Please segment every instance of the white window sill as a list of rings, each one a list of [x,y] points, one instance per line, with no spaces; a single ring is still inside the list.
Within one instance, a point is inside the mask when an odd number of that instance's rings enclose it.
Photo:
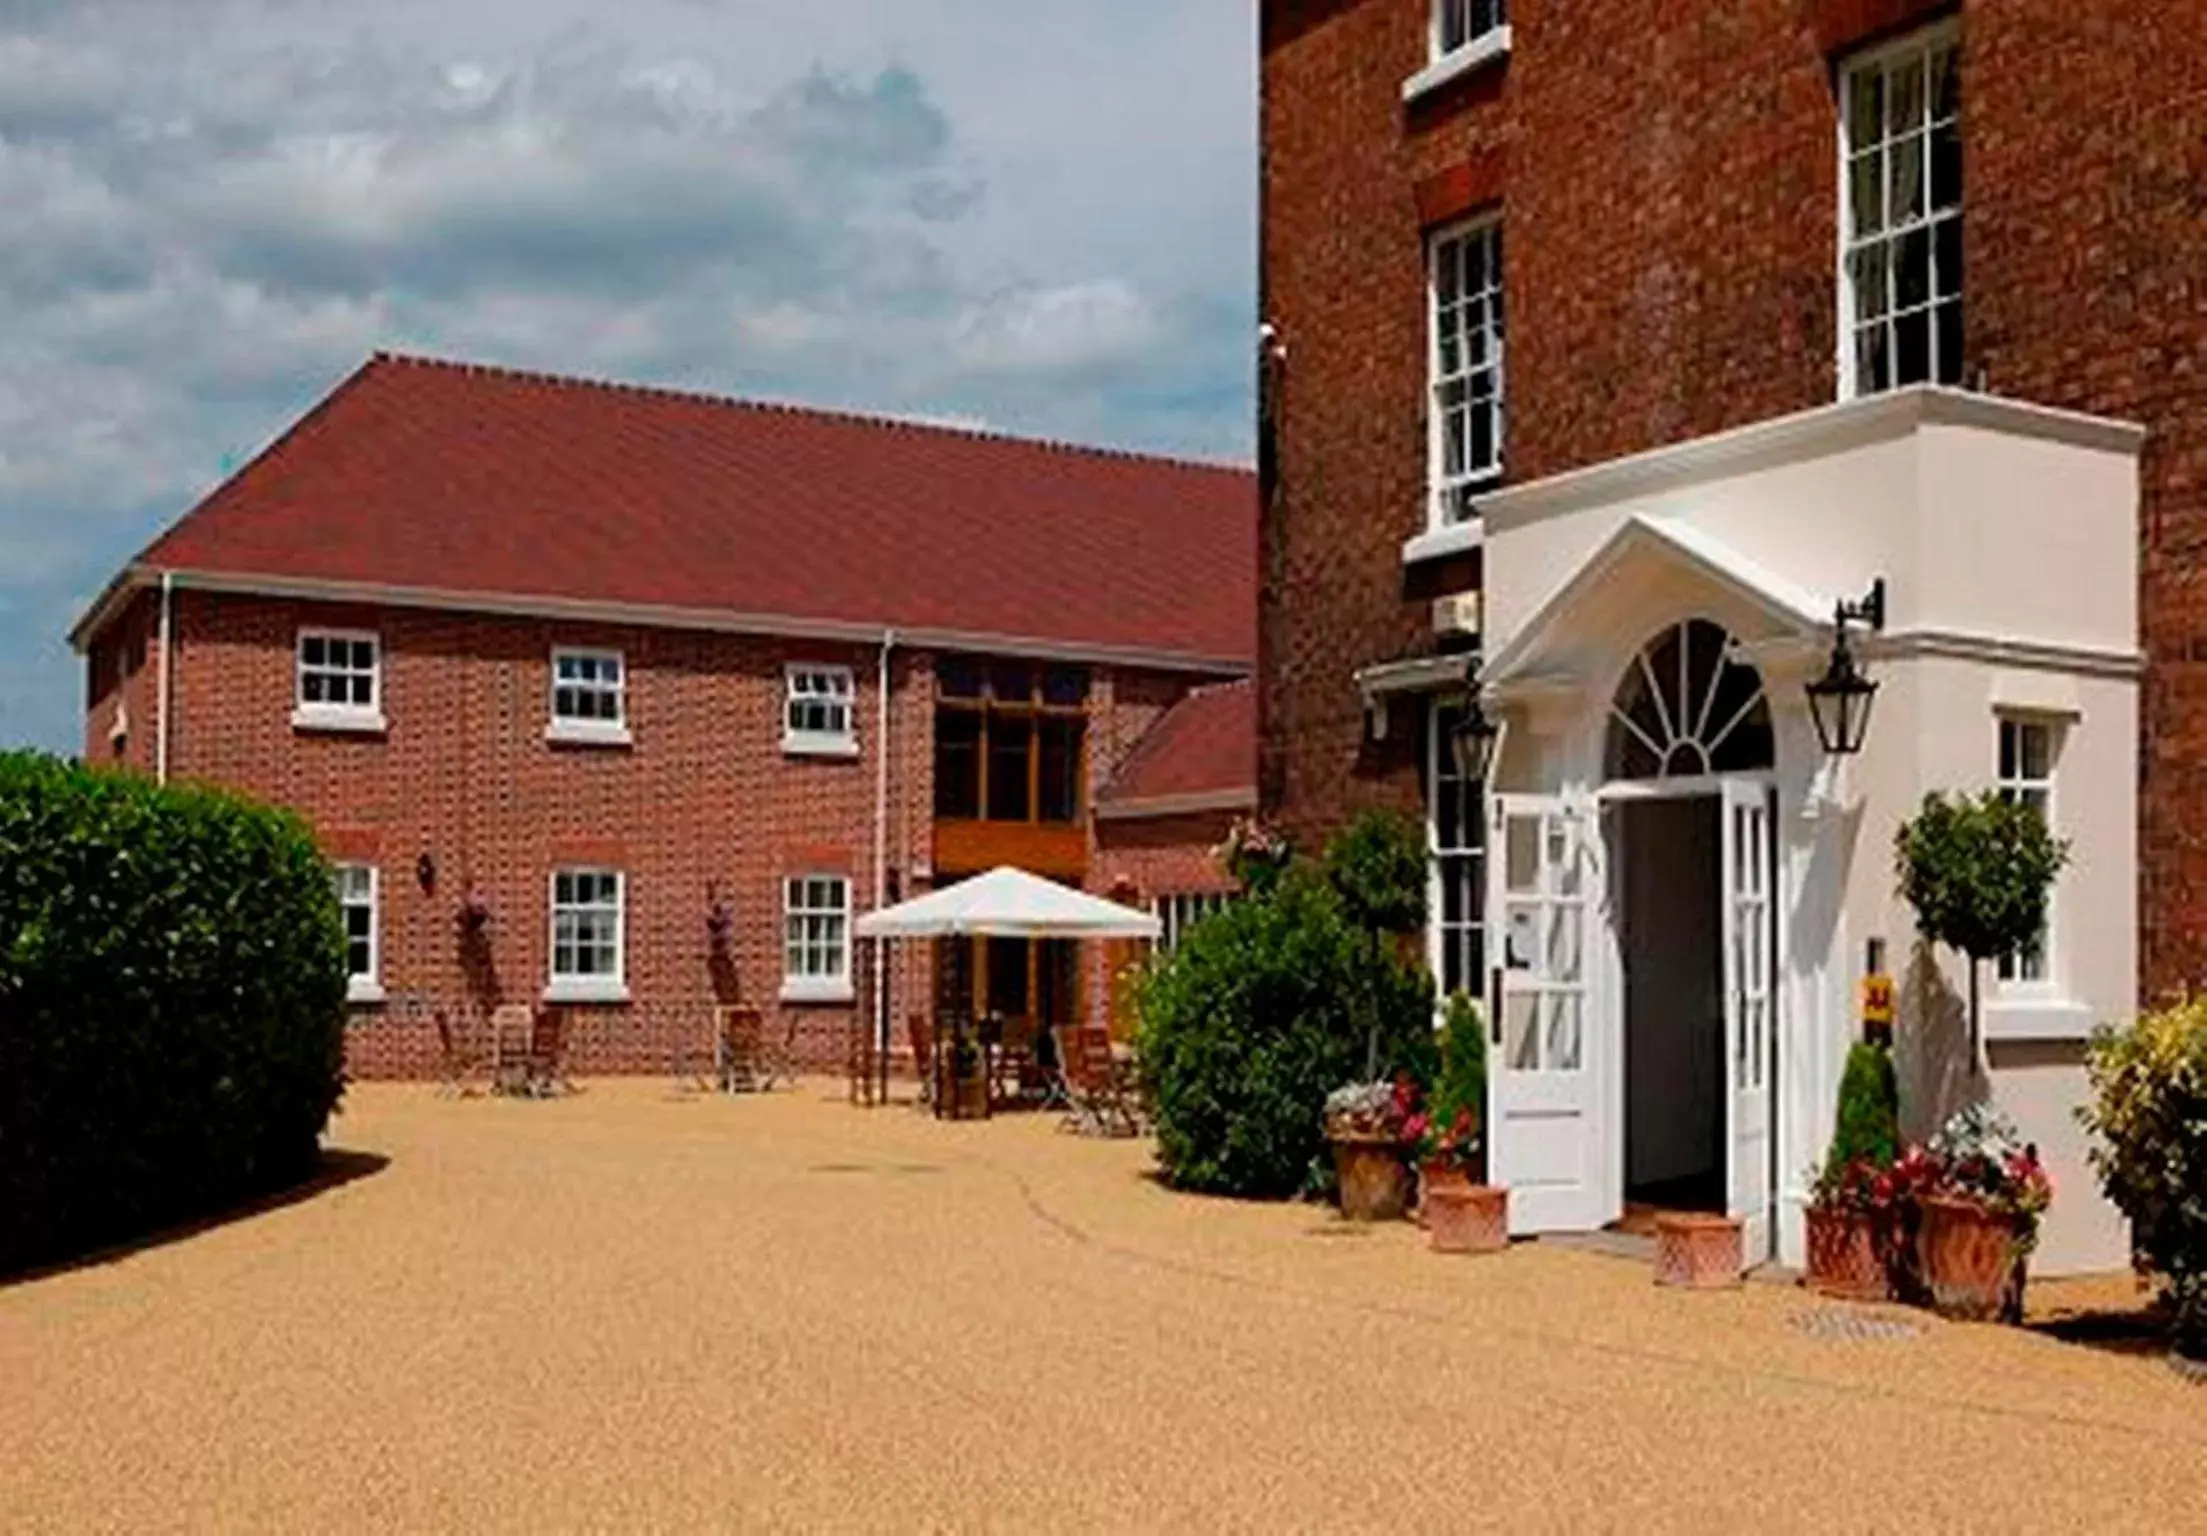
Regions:
[[[859,748],[855,735],[786,731],[781,746],[785,755],[793,756],[850,760],[859,757]]]
[[[1484,519],[1475,516],[1460,522],[1433,528],[1406,541],[1402,547],[1402,561],[1406,566],[1427,560],[1465,553],[1481,548],[1484,542]]]
[[[298,705],[291,714],[291,725],[295,731],[303,731],[379,735],[385,734],[388,729],[387,720],[379,710],[321,705]]]
[[[780,990],[780,1000],[787,1003],[804,1004],[849,1004],[855,1000],[855,990],[849,980],[793,979],[784,980]]]
[[[547,725],[544,735],[549,744],[600,747],[630,747],[633,743],[633,736],[625,723],[555,719]]]
[[[552,980],[543,991],[542,1001],[552,1004],[627,1004],[630,1000],[630,994],[623,981],[609,978],[565,978]]]
[[[1994,995],[1986,1000],[1983,1012],[1985,1038],[1994,1041],[2044,1040],[2071,1041],[2087,1039],[2099,1020],[2090,1005],[2051,994],[2021,994]]]
[[[387,994],[379,981],[369,977],[355,976],[348,978],[347,1003],[359,1005],[379,1005],[387,1001]]]
[[[1402,100],[1410,103],[1492,62],[1508,55],[1512,42],[1511,27],[1503,24],[1433,62],[1407,79],[1402,86]]]

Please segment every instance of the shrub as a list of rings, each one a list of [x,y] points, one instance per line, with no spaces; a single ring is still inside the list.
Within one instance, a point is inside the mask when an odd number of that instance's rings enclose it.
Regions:
[[[1180,1188],[1216,1193],[1278,1198],[1296,1193],[1324,1149],[1323,1110],[1328,1093],[1345,1082],[1401,1072],[1431,1077],[1431,982],[1352,923],[1332,886],[1298,867],[1273,886],[1232,904],[1193,929],[1176,950],[1144,977],[1139,994],[1139,1056],[1155,1104],[1160,1162],[1168,1180]]]
[[[206,1212],[304,1176],[318,1156],[318,1137],[341,1092],[345,946],[330,871],[298,819],[210,789],[163,789],[136,777],[96,773],[37,754],[0,754],[0,1270],[60,1257]]]
[[[2097,1031],[2086,1058],[2093,1099],[2078,1113],[2097,1141],[2090,1158],[2106,1194],[2132,1223],[2134,1253],[2140,1269],[2159,1278],[2176,1326],[2178,1350],[2195,1359],[2207,1359],[2207,999],[2188,998],[2142,1017],[2128,1028]]]
[[[1381,809],[1360,814],[1330,841],[1324,853],[1324,876],[1340,898],[1350,922],[1375,934],[1400,935],[1416,932],[1425,925],[1430,857],[1423,828],[1398,812]]]

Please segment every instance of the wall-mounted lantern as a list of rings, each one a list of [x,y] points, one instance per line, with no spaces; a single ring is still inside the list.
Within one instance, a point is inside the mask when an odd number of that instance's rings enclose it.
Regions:
[[[1863,623],[1873,632],[1883,631],[1886,613],[1886,585],[1882,576],[1874,581],[1867,597],[1856,604],[1841,600],[1835,607],[1833,648],[1825,674],[1805,687],[1818,739],[1828,757],[1844,757],[1860,752],[1864,742],[1869,714],[1878,684],[1859,670],[1847,638],[1850,623]]]
[[[436,880],[436,863],[431,853],[425,849],[418,857],[415,868],[418,885],[425,894],[433,892]]]
[[[1467,664],[1461,712],[1452,730],[1449,746],[1456,769],[1461,777],[1474,784],[1485,784],[1499,734],[1498,725],[1486,716],[1480,702],[1477,678],[1479,661],[1475,658]]]

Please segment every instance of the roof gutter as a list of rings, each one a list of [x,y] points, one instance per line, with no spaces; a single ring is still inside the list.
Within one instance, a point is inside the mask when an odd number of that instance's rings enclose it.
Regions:
[[[344,602],[456,612],[748,634],[871,645],[879,642],[885,630],[878,621],[854,621],[529,594],[474,592],[302,577],[266,576],[180,569],[170,572],[178,588],[313,601]],[[1028,659],[1136,667],[1151,670],[1238,678],[1254,671],[1249,658],[939,628],[897,629],[896,643],[907,648],[972,651]],[[135,562],[117,577],[71,631],[72,642],[81,652],[104,627],[128,592],[153,584],[153,569]]]

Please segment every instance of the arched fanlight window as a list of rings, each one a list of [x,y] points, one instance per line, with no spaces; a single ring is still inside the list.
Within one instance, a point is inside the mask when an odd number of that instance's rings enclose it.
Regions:
[[[1694,618],[1665,631],[1648,643],[1625,673],[1612,705],[1606,752],[1606,775],[1612,779],[1644,779],[1749,772],[1770,768],[1774,761],[1774,741],[1768,704],[1757,669],[1734,656],[1731,638],[1717,624]]]

